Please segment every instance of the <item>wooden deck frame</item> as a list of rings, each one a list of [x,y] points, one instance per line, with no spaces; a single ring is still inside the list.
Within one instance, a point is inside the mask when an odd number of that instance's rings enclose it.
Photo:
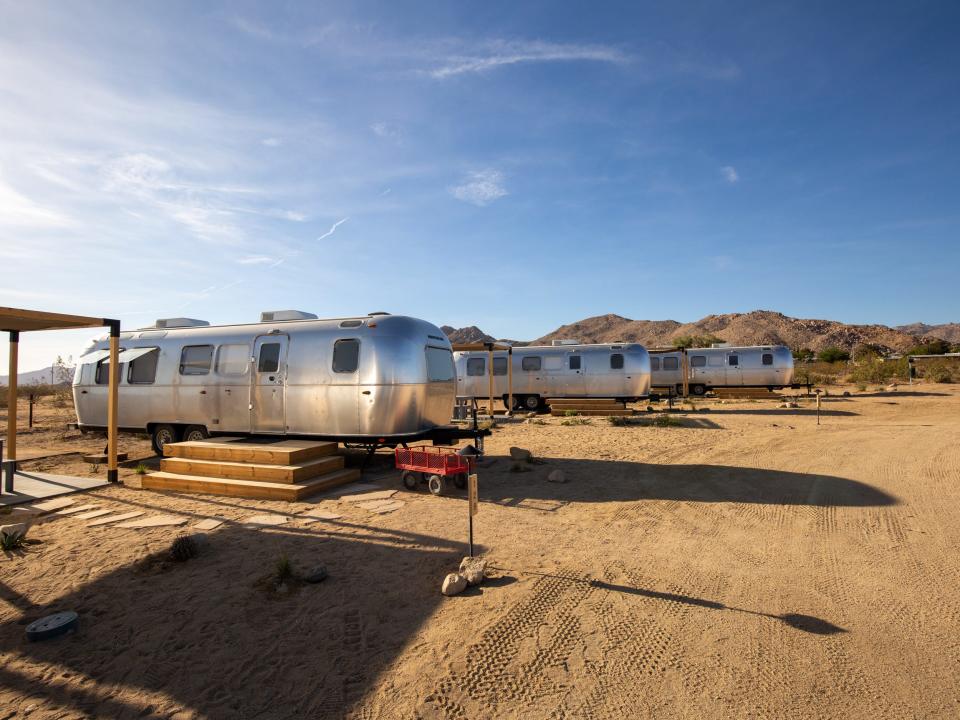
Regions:
[[[461,343],[452,343],[452,351],[488,351],[488,393],[489,414],[492,419],[494,415],[494,379],[493,366],[494,350],[507,350],[508,400],[508,412],[512,412],[513,406],[513,395],[512,382],[513,378],[512,363],[512,344],[493,341],[495,342]]]
[[[119,348],[120,320],[47,312],[5,307],[0,307],[0,330],[9,334],[9,359],[7,443],[7,460],[4,464],[6,472],[4,491],[12,492],[17,463],[17,450],[16,439],[17,427],[18,371],[20,334],[24,332],[65,329],[108,327],[110,334],[108,401],[108,482],[118,482],[117,447],[117,433],[119,374]]]

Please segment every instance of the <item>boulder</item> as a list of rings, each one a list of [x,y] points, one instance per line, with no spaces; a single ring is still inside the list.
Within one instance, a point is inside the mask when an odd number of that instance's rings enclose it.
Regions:
[[[0,536],[8,536],[12,538],[17,538],[26,536],[28,527],[27,523],[14,523],[0,526]]]
[[[446,596],[454,596],[464,591],[467,586],[467,579],[462,575],[458,573],[450,573],[444,579],[441,590],[442,594]]]
[[[509,451],[511,458],[515,461],[524,461],[528,462],[532,460],[533,457],[531,451],[517,447],[510,447]]]
[[[463,557],[459,570],[459,574],[463,576],[469,586],[474,586],[480,584],[485,577],[486,561],[480,557]]]
[[[559,483],[566,483],[566,478],[564,472],[558,469],[550,472],[547,478],[548,482]]]

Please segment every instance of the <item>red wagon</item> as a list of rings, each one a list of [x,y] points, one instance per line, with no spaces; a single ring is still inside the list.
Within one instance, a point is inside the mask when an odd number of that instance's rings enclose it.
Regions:
[[[473,467],[474,457],[461,455],[452,449],[432,446],[420,446],[408,448],[397,447],[395,451],[396,467],[402,471],[402,482],[407,489],[414,490],[420,482],[425,482],[432,494],[438,495],[442,494],[445,481],[452,480],[459,489],[466,487],[468,475]]]

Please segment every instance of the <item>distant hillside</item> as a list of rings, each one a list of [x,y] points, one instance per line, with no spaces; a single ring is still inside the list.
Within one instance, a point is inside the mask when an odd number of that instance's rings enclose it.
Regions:
[[[70,367],[64,368],[56,368],[52,366],[43,369],[29,372],[18,373],[18,386],[27,386],[37,384],[47,384],[53,381],[63,384],[68,384],[72,382],[74,372],[74,368]],[[8,376],[0,376],[0,386],[5,387],[8,383]]]
[[[903,352],[932,337],[927,331],[912,332],[880,325],[851,325],[829,320],[793,318],[774,311],[759,310],[746,313],[710,315],[690,324],[669,320],[634,320],[613,314],[588,318],[559,328],[535,340],[531,344],[548,344],[553,340],[576,340],[587,343],[638,342],[650,347],[672,346],[680,337],[714,335],[733,345],[779,344],[818,351],[833,346],[849,350],[861,344],[873,344],[889,352]],[[468,331],[478,337],[491,338],[476,327],[459,330],[444,327],[450,337]],[[960,323],[930,327],[960,330]]]
[[[942,339],[952,343],[960,343],[960,323],[948,323],[937,325],[930,325],[918,322],[908,325],[897,326],[896,329],[907,333],[932,337]]]
[[[482,332],[478,327],[472,326],[457,329],[450,326],[445,325],[440,328],[447,336],[452,343],[465,343],[491,342],[496,339]]]

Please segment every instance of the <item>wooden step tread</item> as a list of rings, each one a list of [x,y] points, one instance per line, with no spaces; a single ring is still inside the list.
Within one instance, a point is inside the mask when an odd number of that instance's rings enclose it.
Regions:
[[[144,476],[141,481],[143,489],[168,490],[195,493],[203,493],[255,499],[272,499],[294,501],[340,485],[355,481],[360,478],[360,469],[350,468],[336,471],[299,483],[282,483],[202,477],[161,471]]]
[[[608,410],[590,409],[584,409],[580,410],[576,410],[576,415],[585,416],[629,416],[634,414],[633,410],[623,409]],[[567,410],[552,410],[551,415],[555,417],[567,417]]]
[[[161,470],[177,474],[255,481],[283,483],[293,483],[303,481],[313,477],[344,468],[344,458],[339,455],[329,455],[294,465],[280,465],[210,460],[176,457],[161,459]]]
[[[338,443],[306,440],[283,440],[276,442],[261,443],[243,442],[220,442],[210,439],[199,441],[188,441],[164,445],[164,454],[168,457],[234,462],[242,462],[288,466],[298,464],[335,453],[338,448]]]

